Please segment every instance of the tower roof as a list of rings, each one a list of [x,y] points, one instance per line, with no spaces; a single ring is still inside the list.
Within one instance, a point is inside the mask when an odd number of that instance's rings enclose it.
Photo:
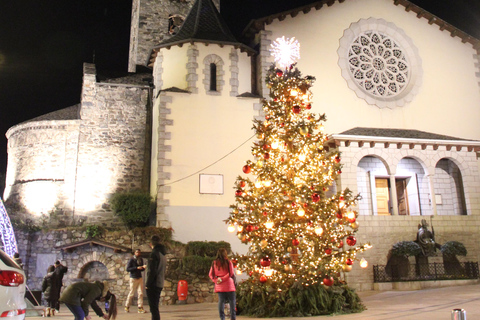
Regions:
[[[189,43],[200,42],[208,44],[231,45],[249,53],[255,53],[255,50],[236,40],[225,22],[211,0],[196,0],[178,33],[170,38],[163,41],[157,46],[153,48],[150,57],[151,57],[149,65],[153,64],[152,58],[156,57],[156,53],[161,48],[169,48],[176,45],[182,46],[185,43]]]

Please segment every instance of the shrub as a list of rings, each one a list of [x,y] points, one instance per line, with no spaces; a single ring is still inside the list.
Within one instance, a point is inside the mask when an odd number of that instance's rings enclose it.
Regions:
[[[96,225],[90,225],[86,227],[86,237],[89,238],[96,238],[104,236],[105,230],[102,226]]]
[[[110,202],[112,209],[116,215],[120,216],[125,225],[130,229],[147,225],[150,214],[153,208],[153,204],[151,196],[145,193],[135,192],[133,193],[118,193],[114,194]]]
[[[442,254],[449,256],[465,256],[467,255],[467,251],[464,245],[461,243],[457,241],[449,241],[447,242],[441,246],[440,251],[441,249]]]
[[[225,248],[230,254],[231,250],[231,246],[228,242],[222,241],[217,242],[213,241],[208,242],[206,241],[192,241],[187,243],[186,250],[186,255],[195,255],[205,257],[215,257],[217,252],[219,248]]]
[[[421,247],[415,242],[413,241],[401,241],[394,244],[391,251],[393,256],[402,256],[406,257],[411,256],[416,256],[422,253]]]
[[[194,273],[201,275],[208,275],[211,266],[214,259],[215,258],[209,257],[204,257],[198,256],[192,255],[194,256],[186,256],[183,258],[180,266],[184,271]]]

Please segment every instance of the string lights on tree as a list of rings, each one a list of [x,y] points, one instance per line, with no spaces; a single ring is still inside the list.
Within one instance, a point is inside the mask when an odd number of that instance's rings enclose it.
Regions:
[[[2,200],[0,198],[0,229],[1,227],[0,233],[3,244],[3,250],[8,256],[13,257],[17,251],[17,247],[16,240],[12,225]]]
[[[282,293],[296,286],[306,287],[319,285],[328,287],[342,283],[341,273],[351,271],[357,254],[368,248],[369,244],[358,244],[355,235],[359,226],[356,218],[358,214],[354,209],[359,198],[348,189],[334,193],[334,183],[341,171],[341,159],[338,151],[325,148],[327,137],[322,126],[327,117],[310,112],[312,105],[312,94],[309,90],[315,79],[310,76],[302,77],[300,72],[295,66],[295,59],[299,59],[299,45],[297,40],[281,37],[272,44],[272,51],[276,63],[268,71],[266,79],[271,98],[263,103],[264,121],[254,120],[257,139],[252,148],[253,160],[247,160],[242,170],[245,175],[237,178],[235,186],[235,204],[230,206],[231,212],[227,222],[229,230],[236,233],[241,242],[249,246],[248,254],[237,256],[239,270],[248,274],[249,278],[242,284],[240,295],[253,294],[258,290],[272,297],[280,298]]]

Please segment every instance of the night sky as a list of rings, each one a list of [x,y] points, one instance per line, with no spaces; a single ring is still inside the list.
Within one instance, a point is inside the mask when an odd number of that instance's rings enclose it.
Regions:
[[[9,127],[40,115],[79,103],[82,78],[83,62],[94,62],[97,67],[97,73],[109,76],[121,76],[127,72],[131,7],[132,0],[19,0],[17,1],[1,1],[0,10],[0,175],[5,172],[6,158],[6,139],[4,135]],[[235,34],[239,35],[250,19],[264,16],[313,2],[312,0],[222,0],[222,14]],[[480,0],[410,0],[471,35],[480,39]]]

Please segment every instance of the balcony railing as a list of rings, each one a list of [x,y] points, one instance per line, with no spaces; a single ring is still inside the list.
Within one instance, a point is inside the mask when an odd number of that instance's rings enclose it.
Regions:
[[[479,269],[478,262],[467,262],[461,263],[441,263],[419,264],[393,265],[392,266],[378,265],[374,265],[374,282],[388,282],[411,281],[449,280],[468,279],[479,279]]]

